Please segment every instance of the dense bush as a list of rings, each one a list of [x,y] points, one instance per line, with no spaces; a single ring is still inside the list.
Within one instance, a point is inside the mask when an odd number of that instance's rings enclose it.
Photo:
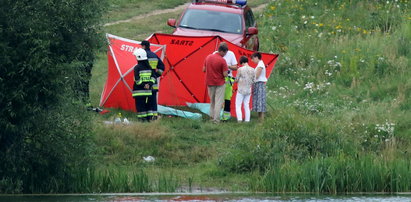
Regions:
[[[238,137],[231,145],[225,153],[219,158],[219,165],[223,168],[229,171],[238,173],[254,171],[254,170],[265,171],[273,166],[278,166],[289,160],[304,160],[310,157],[319,155],[330,156],[336,155],[343,151],[347,153],[355,152],[360,145],[347,136],[342,126],[336,128],[332,122],[314,118],[309,119],[300,115],[294,111],[288,111],[277,114],[275,118],[264,124],[264,129],[252,128],[246,135]]]
[[[45,192],[70,191],[71,172],[79,166],[87,162],[90,145],[89,130],[89,117],[81,111],[83,102],[87,101],[88,83],[94,56],[94,51],[98,45],[97,26],[104,5],[101,1],[93,0],[89,1],[73,0],[56,1],[52,0],[33,1],[21,0],[4,0],[0,6],[0,34],[2,38],[0,42],[0,129],[0,192]]]

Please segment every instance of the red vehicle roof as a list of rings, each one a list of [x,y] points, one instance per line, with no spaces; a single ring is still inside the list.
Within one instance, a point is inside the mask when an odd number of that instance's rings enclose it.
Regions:
[[[218,35],[241,47],[246,47],[252,49],[258,50],[259,45],[258,40],[258,35],[247,35],[248,27],[246,27],[246,19],[245,13],[252,10],[248,5],[240,6],[242,5],[231,4],[216,2],[207,2],[202,2],[192,3],[185,9],[183,13],[180,17],[178,21],[174,21],[174,26],[170,25],[175,28],[173,35],[192,36],[213,36]],[[185,15],[189,10],[200,10],[209,11],[239,15],[241,19],[241,21],[235,23],[240,23],[242,24],[238,27],[239,29],[234,28],[234,30],[240,30],[235,32],[214,31],[205,29],[195,29],[180,27],[181,21]],[[227,22],[227,24],[233,25],[232,22]]]
[[[241,14],[243,13],[243,9],[247,7],[239,7],[234,5],[218,3],[191,3],[188,8],[191,9],[211,10],[213,11],[226,12],[230,13]]]

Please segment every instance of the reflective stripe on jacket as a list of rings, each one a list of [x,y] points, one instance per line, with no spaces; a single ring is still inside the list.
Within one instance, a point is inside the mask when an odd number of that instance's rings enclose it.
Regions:
[[[139,96],[151,96],[152,94],[152,90],[134,90],[132,93],[133,98],[134,97]]]
[[[158,64],[158,59],[156,58],[148,58],[148,61],[152,69],[156,69]]]
[[[235,78],[230,76],[226,77],[225,78],[226,85],[227,84],[233,85],[235,80]]]
[[[144,82],[150,82],[155,83],[156,81],[154,77],[152,77],[152,71],[150,70],[143,70],[139,72],[139,80],[135,81],[137,85],[139,85],[143,83]]]

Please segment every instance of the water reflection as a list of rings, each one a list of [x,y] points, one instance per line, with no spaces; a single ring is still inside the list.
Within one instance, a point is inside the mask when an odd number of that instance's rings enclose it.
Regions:
[[[192,202],[199,201],[197,202],[216,201],[237,201],[242,202],[263,201],[290,201],[301,202],[299,201],[310,202],[325,201],[340,202],[344,201],[361,202],[398,201],[411,201],[411,193],[392,195],[372,194],[362,195],[341,195],[335,196],[319,195],[297,194],[257,194],[243,193],[227,194],[215,193],[193,194],[179,194],[151,193],[149,194],[98,194],[76,195],[0,195],[0,202],[121,202],[170,201],[188,201]]]

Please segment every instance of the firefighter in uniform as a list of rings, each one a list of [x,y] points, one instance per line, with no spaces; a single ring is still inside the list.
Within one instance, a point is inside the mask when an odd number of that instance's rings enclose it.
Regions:
[[[228,74],[228,75],[225,79],[225,87],[226,85],[224,100],[224,108],[223,113],[222,120],[225,121],[229,120],[231,117],[231,111],[230,113],[231,107],[231,100],[233,93],[233,86],[235,79],[233,76],[232,71],[236,71],[238,68],[238,64],[235,55],[232,51],[228,50],[227,54],[224,57],[225,60],[229,69]],[[220,43],[224,45],[228,47],[228,45],[224,42]]]
[[[155,53],[150,50],[150,42],[145,40],[141,42],[142,49],[143,48],[147,53],[148,61],[151,67],[154,71],[156,82],[153,86],[153,89],[152,98],[154,101],[152,102],[153,114],[153,120],[156,120],[158,116],[157,108],[158,96],[160,78],[165,68],[164,64],[161,60]]]
[[[146,50],[140,48],[134,50],[133,55],[135,55],[137,59],[138,63],[134,68],[134,82],[132,95],[135,100],[136,108],[137,112],[137,116],[140,121],[152,121],[154,113],[153,106],[154,101],[152,97],[152,92],[153,86],[156,82],[155,81],[155,77],[154,72],[148,61]]]

